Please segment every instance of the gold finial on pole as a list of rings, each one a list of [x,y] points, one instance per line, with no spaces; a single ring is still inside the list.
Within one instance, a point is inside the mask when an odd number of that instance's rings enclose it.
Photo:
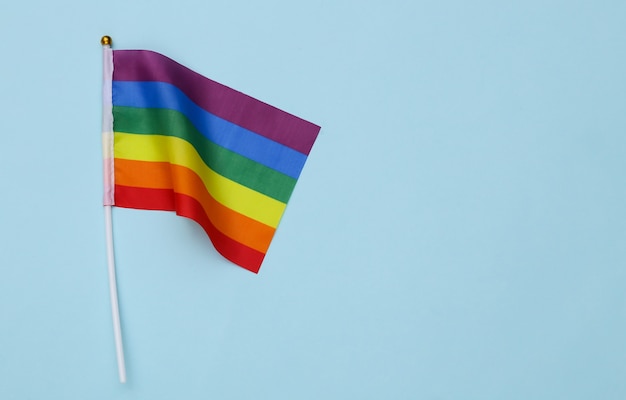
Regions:
[[[112,40],[110,36],[109,36],[106,35],[101,38],[101,44],[104,46],[110,46],[112,44]]]

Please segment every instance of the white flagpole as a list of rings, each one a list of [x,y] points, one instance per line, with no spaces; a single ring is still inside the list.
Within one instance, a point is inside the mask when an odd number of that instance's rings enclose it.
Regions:
[[[112,92],[113,57],[111,47],[111,38],[103,35],[101,42],[103,49],[103,110],[102,131],[104,163],[103,161],[104,177],[104,208],[106,243],[110,296],[117,361],[120,383],[126,383],[126,373],[121,328],[117,290],[116,279],[112,224],[113,189],[114,185],[113,168],[113,157]]]
[[[111,206],[104,206],[105,216],[106,245],[107,249],[108,273],[109,278],[110,294],[114,334],[117,360],[120,383],[126,383],[126,375],[124,355],[121,328],[117,290],[115,268],[114,252],[113,243]]]

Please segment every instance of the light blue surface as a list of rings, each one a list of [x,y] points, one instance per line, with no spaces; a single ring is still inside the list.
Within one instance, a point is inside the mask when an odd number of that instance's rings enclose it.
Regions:
[[[280,1],[100,1],[37,1],[0,4],[0,110],[0,180],[3,186],[0,213],[0,399],[430,399],[434,400],[625,399],[626,395],[626,5],[623,1],[348,1],[302,2]],[[111,34],[116,48],[143,48],[158,51],[209,77],[323,126],[258,277],[219,258],[195,223],[168,213],[116,209],[114,219],[120,296],[129,381],[125,386],[117,382],[105,259],[100,146],[101,37]]]

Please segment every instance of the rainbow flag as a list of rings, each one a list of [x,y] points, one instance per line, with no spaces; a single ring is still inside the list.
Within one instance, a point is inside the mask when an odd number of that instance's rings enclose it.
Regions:
[[[253,272],[258,272],[295,185],[319,131],[320,127],[209,79],[158,53],[141,50],[111,50],[112,57],[104,71],[113,76],[104,82],[111,92],[110,109],[112,116],[111,135],[105,135],[105,205],[139,209],[175,211],[179,215],[192,219],[202,226],[217,251],[230,261]]]

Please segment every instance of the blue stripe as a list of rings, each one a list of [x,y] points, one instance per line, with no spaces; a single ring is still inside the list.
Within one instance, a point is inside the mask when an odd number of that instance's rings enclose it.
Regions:
[[[175,110],[183,113],[205,137],[216,144],[291,177],[297,179],[305,163],[307,156],[297,151],[216,116],[203,109],[193,102],[180,90],[175,86],[168,83],[148,81],[144,82],[126,81],[113,81],[113,105],[143,108],[162,108]]]

